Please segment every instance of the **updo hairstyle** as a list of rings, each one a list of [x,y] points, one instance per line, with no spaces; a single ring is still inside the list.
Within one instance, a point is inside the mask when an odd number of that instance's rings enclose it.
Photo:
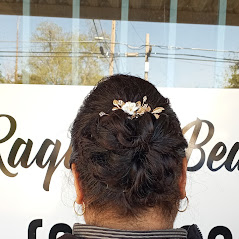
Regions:
[[[143,211],[151,207],[159,208],[165,215],[169,216],[177,210],[180,198],[179,181],[182,171],[182,160],[185,156],[185,150],[187,143],[182,134],[179,121],[171,107],[168,99],[163,97],[151,83],[140,78],[127,75],[114,75],[101,80],[85,99],[74,121],[71,131],[71,136],[72,152],[70,164],[74,163],[79,174],[79,179],[84,197],[83,201],[88,209],[92,209],[98,212],[110,209],[117,210],[117,213],[122,216],[137,216]],[[130,119],[128,114],[121,109],[112,111],[113,106],[113,99],[133,102],[142,101],[144,96],[147,96],[147,104],[153,109],[157,107],[162,107],[165,109],[157,120],[152,113],[146,113],[137,118]],[[102,111],[109,115],[99,116]]]

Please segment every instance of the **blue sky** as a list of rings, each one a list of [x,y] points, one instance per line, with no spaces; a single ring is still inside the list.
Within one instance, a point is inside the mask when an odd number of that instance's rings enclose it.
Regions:
[[[221,44],[220,48],[229,51],[239,51],[239,43],[234,39],[238,39],[239,33],[239,27],[226,26],[224,30],[214,25],[178,24],[175,25],[166,23],[146,22],[128,22],[126,25],[126,31],[121,32],[121,21],[116,21],[116,42],[127,43],[130,45],[138,47],[145,44],[145,37],[148,32],[150,36],[150,44],[160,46],[174,46],[186,48],[217,49],[217,45]],[[167,87],[167,86],[182,87],[214,87],[215,81],[219,81],[221,88],[226,74],[229,73],[229,63],[224,63],[206,62],[200,61],[176,59],[165,59],[155,58],[156,53],[165,54],[170,53],[170,58],[177,54],[181,54],[176,56],[182,58],[190,58],[184,54],[199,55],[223,58],[238,58],[236,53],[218,53],[213,51],[191,50],[193,49],[183,50],[169,50],[158,47],[153,47],[151,55],[149,59],[150,64],[149,73],[149,80],[158,86]],[[8,50],[15,51],[16,47],[16,36],[17,16],[0,15],[0,29],[2,33],[0,36],[0,51],[4,51]],[[125,58],[121,57],[115,61],[114,73],[128,73],[144,77],[144,57]],[[35,32],[36,28],[40,22],[47,21],[56,23],[63,28],[64,31],[71,32],[72,26],[72,19],[68,18],[30,17],[30,34]],[[5,74],[14,68],[15,58],[10,58],[0,57],[0,70]],[[111,30],[111,21],[101,20],[95,20],[99,35],[101,32],[100,24],[105,32],[110,34]],[[136,52],[145,53],[145,48],[134,50],[122,45],[116,45],[115,53]],[[88,31],[88,27],[93,24],[92,19],[80,19],[80,32],[84,33]],[[20,24],[19,41],[24,40],[23,33],[23,25],[24,19],[20,16]],[[220,29],[226,37],[223,39],[222,35],[218,33]],[[173,85],[169,85],[169,77],[173,81]],[[22,43],[19,43],[19,51],[23,47]],[[1,52],[0,56],[10,54]],[[166,58],[167,55],[160,55]],[[122,42],[123,38],[126,42]],[[107,70],[104,74],[108,74]]]

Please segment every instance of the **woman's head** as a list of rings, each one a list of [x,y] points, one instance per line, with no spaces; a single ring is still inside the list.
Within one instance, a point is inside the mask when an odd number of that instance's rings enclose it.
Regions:
[[[87,209],[96,212],[107,210],[115,211],[119,216],[137,216],[151,208],[159,209],[166,216],[175,217],[180,198],[184,197],[185,177],[182,184],[183,160],[185,156],[185,150],[187,143],[182,134],[179,121],[171,107],[168,99],[163,97],[151,83],[137,77],[125,75],[116,75],[102,79],[90,93],[84,101],[74,121],[71,132],[72,142],[72,149],[71,162],[78,177],[82,197]],[[146,112],[137,118],[132,119],[121,109],[113,111],[113,100],[121,100],[125,102],[132,102],[143,101],[144,96],[148,97],[146,103],[153,109],[160,106],[164,108],[158,119],[151,112]],[[100,111],[107,114],[103,116],[99,116]]]

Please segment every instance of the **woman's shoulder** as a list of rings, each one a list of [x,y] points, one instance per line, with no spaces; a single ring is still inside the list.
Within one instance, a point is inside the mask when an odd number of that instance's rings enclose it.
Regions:
[[[182,228],[186,230],[187,232],[187,239],[203,239],[203,238],[202,234],[200,230],[196,224],[192,224],[192,225],[183,226]],[[57,239],[79,239],[79,238],[71,234],[67,233]]]
[[[202,234],[200,230],[196,224],[192,224],[192,225],[183,226],[182,228],[186,230],[187,232],[187,239],[203,239],[203,238]]]

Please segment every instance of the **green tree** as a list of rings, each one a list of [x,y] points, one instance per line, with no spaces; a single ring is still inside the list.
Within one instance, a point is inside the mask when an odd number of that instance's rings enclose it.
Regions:
[[[231,66],[230,67],[230,77],[227,77],[226,80],[226,88],[239,88],[239,63],[237,63]]]
[[[63,31],[61,27],[54,23],[50,22],[41,22],[32,37],[32,40],[37,47],[30,58],[29,63],[30,72],[29,73],[30,83],[35,84],[72,84],[72,74],[77,74],[79,77],[78,84],[89,85],[94,85],[103,77],[107,61],[102,55],[100,55],[99,44],[94,42],[93,34],[90,33],[86,34],[81,34],[79,37],[79,42],[77,50],[77,53],[72,53],[72,35],[71,33]],[[72,72],[72,59],[77,56],[77,65],[78,72]],[[98,58],[94,56],[99,56]],[[99,53],[95,54],[92,53]]]

